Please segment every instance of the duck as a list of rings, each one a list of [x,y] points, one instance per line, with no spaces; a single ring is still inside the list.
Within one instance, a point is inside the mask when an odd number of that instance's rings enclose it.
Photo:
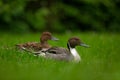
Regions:
[[[36,53],[37,56],[42,56],[40,57],[48,58],[56,60],[64,61],[68,61],[71,62],[69,61],[76,62],[77,63],[81,61],[81,57],[75,48],[77,46],[82,46],[87,48],[90,46],[84,43],[77,37],[72,37],[68,40],[67,45],[67,49],[62,47],[52,47],[45,51],[46,52],[40,53]]]
[[[55,37],[49,32],[44,32],[41,34],[40,41],[41,42],[29,42],[21,44],[16,44],[16,47],[21,50],[27,51],[33,53],[44,51],[48,50],[51,46],[52,45],[49,45],[47,41],[50,40],[56,41],[59,40],[59,39]]]

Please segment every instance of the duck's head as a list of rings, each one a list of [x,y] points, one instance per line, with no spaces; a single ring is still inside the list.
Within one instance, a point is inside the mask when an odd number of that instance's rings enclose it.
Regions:
[[[40,38],[40,40],[41,42],[49,40],[55,40],[53,41],[60,40],[55,37],[53,36],[52,35],[50,32],[43,32]]]
[[[72,48],[76,48],[74,47],[79,46],[87,47],[88,49],[89,45],[87,45],[81,41],[78,37],[73,37],[69,39],[68,42],[68,46]]]

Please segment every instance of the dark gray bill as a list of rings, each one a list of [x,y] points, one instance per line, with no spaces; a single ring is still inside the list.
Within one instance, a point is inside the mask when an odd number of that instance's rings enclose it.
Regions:
[[[51,40],[52,40],[56,41],[60,39],[57,38],[52,36]]]
[[[79,45],[87,48],[91,47],[90,46],[83,43],[82,43]]]

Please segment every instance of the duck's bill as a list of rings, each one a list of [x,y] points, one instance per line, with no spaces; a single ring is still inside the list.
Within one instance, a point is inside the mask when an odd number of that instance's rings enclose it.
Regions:
[[[87,48],[91,47],[89,45],[82,43],[79,45]]]
[[[58,41],[56,40],[60,40],[59,39],[53,36],[52,36],[51,40]]]

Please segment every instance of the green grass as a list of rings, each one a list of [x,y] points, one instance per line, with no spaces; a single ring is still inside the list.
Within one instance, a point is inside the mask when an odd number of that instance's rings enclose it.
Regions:
[[[120,34],[104,33],[97,33],[99,34],[93,33],[71,33],[67,34],[54,34],[56,37],[60,39],[58,42],[49,41],[50,44],[54,46],[58,46],[66,47],[66,43],[69,37],[73,36],[77,36],[81,38],[83,40],[82,41],[91,46],[90,48],[78,47],[76,48],[80,54],[82,59],[81,63],[78,64],[72,63],[63,62],[51,60],[33,56],[34,55],[29,54],[26,52],[21,52],[15,49],[14,46],[14,45],[18,43],[22,43],[30,41],[39,41],[39,34],[27,34],[23,35],[9,34],[0,34],[0,59],[0,80],[37,80],[35,79],[42,80],[120,80]]]

